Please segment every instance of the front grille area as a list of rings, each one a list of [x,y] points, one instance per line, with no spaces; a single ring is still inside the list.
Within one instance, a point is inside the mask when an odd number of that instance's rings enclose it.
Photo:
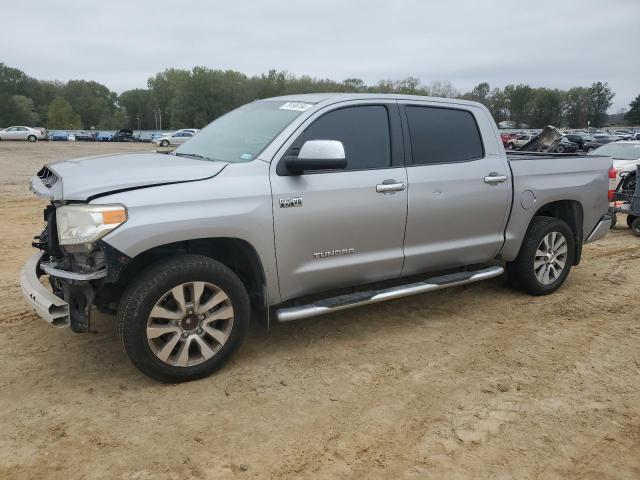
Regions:
[[[45,186],[49,188],[57,182],[58,178],[56,174],[47,167],[45,165],[37,174],[37,175]]]
[[[41,234],[34,237],[34,242],[32,242],[32,246],[43,251],[50,257],[58,257],[61,255],[58,242],[56,220],[56,211],[54,205],[48,205],[44,211],[44,219],[46,223],[45,227]]]

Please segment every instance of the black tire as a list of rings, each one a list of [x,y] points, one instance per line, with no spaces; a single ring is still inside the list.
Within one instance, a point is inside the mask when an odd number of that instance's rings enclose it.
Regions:
[[[565,151],[565,147],[561,145],[557,147],[557,152],[560,153],[564,153]]]
[[[575,252],[574,236],[569,226],[563,221],[556,218],[539,216],[532,219],[522,244],[518,255],[514,261],[507,263],[507,271],[510,282],[514,288],[533,295],[544,295],[554,292],[562,285],[569,273],[574,260]],[[534,265],[537,250],[544,237],[553,232],[561,233],[567,241],[567,250],[564,268],[556,279],[551,284],[545,284],[539,281],[535,274]]]
[[[634,217],[634,218],[631,223],[630,227],[632,231],[635,236],[640,237],[640,217]]]
[[[630,229],[631,228],[633,220],[640,217],[636,217],[632,215],[627,215],[626,220],[627,225]]]
[[[611,224],[610,229],[612,229],[612,230],[616,227],[617,223],[617,215],[614,213],[610,213],[611,220]]]
[[[160,143],[161,148],[162,147],[166,147],[169,146],[169,142],[166,140],[162,140]]]
[[[174,383],[187,381],[208,376],[223,365],[241,345],[246,336],[249,327],[250,315],[249,297],[243,284],[233,271],[219,262],[206,256],[185,254],[173,256],[159,261],[146,269],[127,287],[121,299],[117,316],[117,330],[125,351],[136,367],[146,375],[161,382]],[[213,357],[198,364],[189,366],[174,366],[161,360],[152,351],[147,338],[147,323],[151,310],[162,296],[171,289],[185,282],[209,282],[219,287],[229,298],[233,311],[233,323],[226,341]]]
[[[593,147],[588,147],[587,150],[587,152],[591,152],[596,149]]]
[[[516,147],[515,146],[513,143],[508,143],[507,145],[507,149],[512,150]]]
[[[27,138],[28,141],[31,142],[35,142],[37,141],[37,137],[34,135],[29,135]]]

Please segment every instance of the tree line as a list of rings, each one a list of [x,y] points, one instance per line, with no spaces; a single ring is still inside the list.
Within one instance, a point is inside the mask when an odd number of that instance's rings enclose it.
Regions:
[[[426,85],[413,76],[399,81],[382,80],[370,86],[359,78],[350,78],[340,81],[293,75],[283,71],[272,70],[265,74],[249,76],[237,71],[195,67],[191,70],[179,69],[168,69],[148,79],[147,88],[127,90],[119,95],[96,81],[72,80],[65,82],[36,80],[19,70],[0,63],[0,126],[23,124],[58,129],[112,129],[127,128],[148,130],[185,128],[190,127],[201,128],[214,119],[234,108],[256,99],[289,94],[322,92],[395,93],[469,99],[485,104],[496,121],[510,120],[519,126],[542,127],[549,124],[570,127],[603,126],[608,120],[607,112],[611,105],[614,94],[606,82],[595,82],[590,86],[578,86],[565,90],[532,87],[522,84],[493,89],[485,82],[479,84],[469,92],[461,93],[449,82],[432,82]],[[640,124],[640,95],[630,105],[631,109],[626,115],[628,122]]]

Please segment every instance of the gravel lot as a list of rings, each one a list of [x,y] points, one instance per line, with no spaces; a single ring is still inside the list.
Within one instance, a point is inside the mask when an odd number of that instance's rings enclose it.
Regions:
[[[66,329],[54,329],[27,310],[17,286],[20,267],[31,253],[30,240],[41,228],[43,203],[28,192],[25,180],[46,162],[91,154],[152,150],[149,144],[0,143],[0,383],[0,479],[60,478],[178,479],[189,478],[553,478],[640,479],[640,240],[629,233],[624,222],[601,242],[586,246],[582,264],[573,271],[564,287],[551,297],[535,298],[509,290],[501,279],[294,323],[275,325],[268,333],[255,326],[243,348],[227,367],[209,379],[175,386],[160,385],[140,375],[121,350],[112,318],[95,314],[96,334],[77,335]]]

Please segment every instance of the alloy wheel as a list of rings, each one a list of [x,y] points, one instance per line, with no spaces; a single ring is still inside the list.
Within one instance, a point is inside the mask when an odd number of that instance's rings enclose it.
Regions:
[[[544,285],[549,285],[555,282],[560,276],[564,270],[566,265],[568,249],[567,241],[563,234],[559,232],[551,232],[543,237],[536,250],[534,261],[534,272],[538,281]]]
[[[147,341],[151,350],[159,360],[172,366],[189,367],[200,364],[215,356],[227,341],[233,327],[234,315],[233,308],[228,295],[218,286],[205,282],[195,281],[181,284],[166,292],[156,303],[149,314],[146,330]]]

